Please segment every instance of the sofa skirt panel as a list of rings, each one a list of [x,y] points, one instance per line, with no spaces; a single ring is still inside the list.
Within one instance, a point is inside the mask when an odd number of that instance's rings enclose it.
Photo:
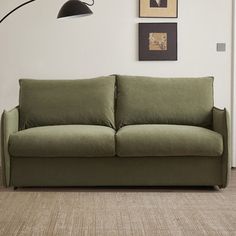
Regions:
[[[11,158],[11,171],[10,180],[11,186],[18,187],[62,187],[66,186],[71,187],[79,186],[83,187],[108,186],[212,186],[217,185],[223,187],[222,172],[222,157],[139,157],[121,158],[117,157],[91,158],[64,158],[42,158],[28,157],[26,158]]]

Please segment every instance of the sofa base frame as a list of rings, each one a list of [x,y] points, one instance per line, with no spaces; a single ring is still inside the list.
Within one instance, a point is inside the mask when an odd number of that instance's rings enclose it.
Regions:
[[[41,158],[29,157],[25,158],[15,157],[11,159],[11,168],[10,185],[16,187],[60,187],[64,186],[73,187],[77,187],[114,186],[214,186],[216,185],[224,188],[223,174],[222,169],[222,157],[127,157],[93,157],[80,158],[62,157]]]

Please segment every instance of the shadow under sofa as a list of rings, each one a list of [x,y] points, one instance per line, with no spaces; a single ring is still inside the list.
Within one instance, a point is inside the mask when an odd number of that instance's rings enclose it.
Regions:
[[[20,93],[19,106],[9,112],[4,111],[2,118],[2,153],[3,181],[5,186],[23,187],[68,186],[213,186],[217,185],[222,188],[227,187],[230,164],[228,152],[228,119],[226,110],[221,110],[214,107],[213,100],[213,77],[195,78],[159,78],[127,76],[108,76],[93,79],[81,80],[20,80]]]

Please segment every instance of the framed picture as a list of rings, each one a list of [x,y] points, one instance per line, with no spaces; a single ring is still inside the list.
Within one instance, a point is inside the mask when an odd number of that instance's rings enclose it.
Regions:
[[[177,18],[178,16],[178,0],[139,0],[140,2],[140,7],[139,5],[140,11],[139,15],[140,17],[155,18]]]
[[[139,23],[139,61],[155,61],[168,60],[172,61],[177,60],[177,23]]]

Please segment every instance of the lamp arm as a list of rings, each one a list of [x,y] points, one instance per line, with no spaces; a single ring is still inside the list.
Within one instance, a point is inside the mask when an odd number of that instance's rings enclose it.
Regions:
[[[31,0],[29,1],[28,1],[20,5],[11,11],[3,17],[0,21],[1,24],[9,15],[10,15],[17,10],[25,5],[30,3],[36,0]]]
[[[94,0],[92,0],[92,3],[91,4],[84,2],[83,3],[89,6],[93,6],[94,4]]]

